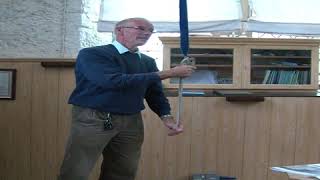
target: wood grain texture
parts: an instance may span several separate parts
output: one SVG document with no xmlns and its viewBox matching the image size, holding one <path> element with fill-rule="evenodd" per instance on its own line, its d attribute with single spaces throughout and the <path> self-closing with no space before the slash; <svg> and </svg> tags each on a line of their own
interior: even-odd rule
<svg viewBox="0 0 320 180">
<path fill-rule="evenodd" d="M 272 111 L 270 129 L 270 134 L 269 157 L 269 166 L 279 166 L 290 165 L 294 164 L 295 144 L 295 134 L 297 122 L 297 115 L 299 107 L 299 98 L 283 98 L 279 97 L 277 98 L 272 98 Z M 268 171 L 268 179 L 277 180 L 284 180 L 288 178 L 285 176 L 279 177 L 279 173 L 272 173 L 272 171 Z"/>
<path fill-rule="evenodd" d="M 218 146 L 217 163 L 217 169 L 219 174 L 227 176 L 233 176 L 241 178 L 242 174 L 242 166 L 244 150 L 245 127 L 247 106 L 246 104 L 230 103 L 221 98 L 212 108 L 215 109 L 215 114 L 217 114 L 221 117 L 218 117 L 219 123 L 217 127 L 218 131 L 218 137 L 219 137 L 217 145 Z"/>
<path fill-rule="evenodd" d="M 56 179 L 55 175 L 57 159 L 56 155 L 56 146 L 57 138 L 58 126 L 57 128 L 58 117 L 59 97 L 58 99 L 59 91 L 59 71 L 51 69 L 45 69 L 41 67 L 36 63 L 33 67 L 32 91 L 31 118 L 31 125 L 32 129 L 31 134 L 31 160 L 31 173 L 32 179 L 41 179 L 54 180 Z"/>
<path fill-rule="evenodd" d="M 268 159 L 269 157 L 269 151 L 270 129 L 270 122 L 272 106 L 271 108 L 272 103 L 271 99 L 267 99 L 267 100 L 263 102 L 242 104 L 246 108 L 245 113 L 245 123 L 244 144 L 243 167 L 243 174 L 241 179 L 245 180 L 252 179 L 266 180 L 269 169 Z"/>
<path fill-rule="evenodd" d="M 31 63 L 22 64 L 10 63 L 2 63 L 0 68 L 12 68 L 16 69 L 19 74 L 19 78 L 16 85 L 16 100 L 6 100 L 0 101 L 0 129 L 1 140 L 0 157 L 0 179 L 30 179 L 30 165 L 31 159 L 30 155 L 31 149 L 31 139 L 30 135 L 32 131 L 31 122 L 31 107 L 32 97 L 31 93 L 32 87 L 32 72 L 33 64 Z"/>
<path fill-rule="evenodd" d="M 320 130 L 319 132 L 320 123 L 319 119 L 320 115 L 320 105 L 318 99 L 312 98 L 307 98 L 303 99 L 299 99 L 299 107 L 297 111 L 297 124 L 296 135 L 295 158 L 295 164 L 315 163 L 319 163 L 320 159 L 320 141 L 315 138 L 320 138 Z"/>
</svg>

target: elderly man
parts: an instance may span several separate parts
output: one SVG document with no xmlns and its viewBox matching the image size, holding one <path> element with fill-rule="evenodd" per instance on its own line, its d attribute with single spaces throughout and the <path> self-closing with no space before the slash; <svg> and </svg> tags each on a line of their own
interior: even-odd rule
<svg viewBox="0 0 320 180">
<path fill-rule="evenodd" d="M 181 65 L 168 70 L 158 71 L 156 64 L 154 59 L 139 52 L 138 47 L 145 44 L 152 34 L 154 29 L 153 25 L 147 20 L 143 18 L 131 18 L 120 21 L 116 25 L 114 31 L 116 39 L 112 44 L 82 49 L 78 55 L 75 68 L 76 86 L 69 99 L 69 103 L 73 105 L 72 110 L 72 124 L 64 158 L 58 179 L 61 180 L 87 180 L 90 173 L 100 155 L 103 154 L 103 162 L 101 168 L 100 180 L 134 180 L 141 152 L 141 146 L 143 142 L 144 130 L 141 112 L 144 108 L 144 99 L 146 99 L 149 107 L 159 116 L 163 123 L 169 130 L 169 135 L 175 135 L 181 133 L 183 130 L 182 124 L 176 125 L 170 113 L 170 106 L 167 99 L 164 95 L 162 89 L 161 80 L 173 77 L 186 77 L 191 75 L 194 70 L 193 66 Z"/>
</svg>

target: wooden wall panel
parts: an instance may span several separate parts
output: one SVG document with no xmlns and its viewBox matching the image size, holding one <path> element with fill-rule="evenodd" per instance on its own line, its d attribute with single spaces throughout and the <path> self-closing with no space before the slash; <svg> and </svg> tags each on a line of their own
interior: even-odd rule
<svg viewBox="0 0 320 180">
<path fill-rule="evenodd" d="M 75 82 L 74 73 L 72 68 L 60 68 L 59 71 L 59 81 L 58 98 L 59 104 L 57 113 L 58 115 L 57 123 L 57 127 L 55 135 L 57 139 L 56 140 L 56 153 L 57 161 L 56 165 L 54 169 L 55 169 L 56 174 L 58 174 L 60 167 L 62 161 L 64 156 L 65 147 L 70 128 L 71 120 L 71 106 L 67 102 L 70 95 L 72 91 L 75 86 Z"/>
<path fill-rule="evenodd" d="M 164 128 L 162 123 L 157 115 L 149 112 L 151 110 L 144 110 L 142 115 L 144 122 L 144 142 L 142 148 L 142 157 L 140 161 L 139 167 L 138 174 L 136 179 L 152 179 L 155 177 L 162 179 L 164 174 L 164 153 L 165 135 L 166 129 Z"/>
<path fill-rule="evenodd" d="M 199 97 L 201 98 L 194 98 L 192 113 L 193 111 L 193 118 L 191 123 L 190 121 L 190 129 L 191 127 L 190 134 L 191 143 L 190 156 L 190 175 L 195 174 L 203 173 L 207 173 L 215 171 L 217 167 L 217 153 L 218 135 L 217 137 L 218 131 L 218 126 L 219 118 L 217 118 L 218 113 L 217 112 L 214 105 L 217 102 L 209 98 Z"/>
<path fill-rule="evenodd" d="M 176 150 L 175 154 L 176 158 L 176 175 L 171 179 L 176 180 L 182 180 L 189 179 L 190 175 L 190 168 L 191 158 L 190 156 L 192 143 L 191 145 L 192 129 L 192 122 L 197 121 L 197 118 L 194 117 L 194 111 L 195 99 L 190 97 L 185 97 L 182 102 L 183 106 L 183 110 L 180 115 L 182 124 L 184 128 L 184 132 L 175 137 L 170 137 L 166 136 L 167 138 L 171 138 L 175 139 L 176 137 Z M 175 116 L 176 118 L 176 114 L 178 107 L 178 98 L 170 98 L 170 103 L 172 107 L 172 112 Z"/>
<path fill-rule="evenodd" d="M 295 134 L 298 116 L 297 115 L 300 103 L 299 102 L 299 98 L 284 98 L 279 97 L 275 98 L 272 98 L 272 111 L 270 119 L 271 120 L 270 131 L 269 159 L 269 167 L 276 166 L 281 166 L 290 165 L 294 164 L 295 144 Z M 288 178 L 279 173 L 275 173 L 271 171 L 268 171 L 268 180 L 285 180 Z"/>
<path fill-rule="evenodd" d="M 219 125 L 217 124 L 218 133 L 217 154 L 217 172 L 222 175 L 228 176 L 232 176 L 237 177 L 241 180 L 242 174 L 242 164 L 243 160 L 244 140 L 245 126 L 246 117 L 247 105 L 242 103 L 226 102 L 225 98 L 219 98 L 218 102 L 212 106 L 218 116 Z"/>
<path fill-rule="evenodd" d="M 54 68 L 52 69 L 46 69 L 38 65 L 34 65 L 33 71 L 32 90 L 32 102 L 31 106 L 32 110 L 31 115 L 31 125 L 32 129 L 31 134 L 31 148 L 32 146 L 31 155 L 31 175 L 32 179 L 38 179 L 55 180 L 57 159 L 56 154 L 57 130 L 59 98 L 58 99 L 59 89 L 59 70 Z"/>
<path fill-rule="evenodd" d="M 0 155 L 0 180 L 17 180 L 30 179 L 30 165 L 31 159 L 30 155 L 31 149 L 31 139 L 30 135 L 32 130 L 31 123 L 31 107 L 32 101 L 31 97 L 32 83 L 32 73 L 33 64 L 31 63 L 18 64 L 14 63 L 6 63 L 1 63 L 1 68 L 15 68 L 18 74 L 17 78 L 16 91 L 16 100 L 0 100 L 0 136 L 1 140 Z"/>
<path fill-rule="evenodd" d="M 164 174 L 163 179 L 174 180 L 187 179 L 188 177 L 190 158 L 190 152 L 191 146 L 190 138 L 191 126 L 189 126 L 192 118 L 192 102 L 193 98 L 183 98 L 183 106 L 184 108 L 182 113 L 181 111 L 181 121 L 184 126 L 184 133 L 177 136 L 167 136 L 168 131 L 165 131 L 164 135 L 165 139 L 163 146 L 164 146 L 164 162 L 163 160 Z M 170 103 L 172 106 L 172 114 L 176 117 L 175 111 L 177 113 L 178 103 L 178 98 L 170 98 Z"/>
<path fill-rule="evenodd" d="M 205 108 L 200 110 L 199 106 L 195 106 L 195 111 L 193 111 L 195 117 L 192 121 L 190 125 L 191 129 L 190 131 L 191 135 L 190 140 L 191 140 L 190 159 L 190 172 L 191 174 L 203 172 L 205 168 L 204 163 L 206 159 L 205 155 L 206 151 L 204 147 L 206 146 L 205 137 L 205 129 L 206 129 L 205 125 L 205 121 L 212 118 L 207 118 L 207 113 L 209 113 L 209 107 L 205 107 Z M 201 117 L 199 113 L 201 113 L 202 112 L 206 112 L 204 116 Z"/>
<path fill-rule="evenodd" d="M 184 102 L 184 111 L 182 116 L 185 132 L 177 137 L 168 137 L 167 132 L 159 118 L 148 108 L 143 113 L 145 129 L 145 139 L 142 149 L 142 156 L 136 180 L 187 180 L 192 174 L 212 172 L 228 176 L 235 176 L 240 180 L 287 180 L 287 176 L 270 172 L 270 166 L 274 166 L 309 163 L 316 163 L 320 161 L 320 132 L 318 128 L 320 124 L 320 102 L 319 98 L 303 97 L 276 97 L 268 98 L 263 102 L 228 102 L 222 97 L 185 97 Z M 0 100 L 0 180 L 54 180 L 59 171 L 70 126 L 71 118 L 71 106 L 66 103 L 74 85 L 73 68 L 45 68 L 35 61 L 17 61 L 13 62 L 0 62 L 0 68 L 17 68 L 17 81 L 16 100 Z M 96 180 L 99 174 L 100 159 L 90 176 L 90 180 Z M 172 108 L 172 113 L 176 113 L 177 103 L 177 97 L 169 97 Z"/>
<path fill-rule="evenodd" d="M 269 149 L 270 127 L 270 119 L 272 112 L 271 102 L 271 98 L 266 98 L 265 102 L 255 102 L 244 104 L 242 105 L 246 106 L 246 115 L 244 141 L 243 170 L 242 180 L 257 180 L 255 179 L 263 180 L 267 180 L 267 174 L 269 170 L 268 157 L 269 159 Z"/>
<path fill-rule="evenodd" d="M 295 160 L 294 164 L 316 163 L 320 163 L 320 133 L 319 129 L 320 125 L 320 108 L 319 99 L 315 98 L 307 97 L 303 99 L 299 99 L 299 107 L 297 111 L 297 124 L 296 137 Z"/>
<path fill-rule="evenodd" d="M 192 122 L 190 122 L 191 129 L 193 129 L 193 126 L 197 127 L 197 123 L 200 121 L 202 122 L 199 131 L 203 131 L 203 135 L 199 144 L 197 143 L 200 147 L 194 147 L 194 149 L 199 149 L 199 148 L 203 149 L 202 160 L 197 164 L 200 164 L 201 169 L 196 171 L 197 168 L 193 165 L 190 166 L 194 168 L 190 170 L 190 174 L 199 173 L 203 172 L 207 173 L 218 172 L 217 166 L 218 158 L 217 154 L 219 145 L 218 142 L 218 123 L 220 122 L 222 113 L 217 113 L 218 110 L 217 105 L 219 105 L 221 101 L 224 101 L 224 98 L 218 98 L 214 100 L 210 98 L 200 97 L 198 98 L 193 98 L 193 108 L 192 110 L 194 115 L 193 116 Z M 197 141 L 193 138 L 193 133 L 190 134 L 190 139 Z M 196 156 L 193 152 L 192 154 L 193 156 Z M 197 159 L 194 157 L 193 160 Z"/>
</svg>

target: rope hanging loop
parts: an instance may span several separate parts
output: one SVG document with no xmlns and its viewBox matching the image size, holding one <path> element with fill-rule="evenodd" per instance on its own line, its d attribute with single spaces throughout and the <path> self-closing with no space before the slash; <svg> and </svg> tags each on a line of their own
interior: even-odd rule
<svg viewBox="0 0 320 180">
<path fill-rule="evenodd" d="M 183 110 L 183 102 L 182 98 L 183 88 L 183 84 L 181 76 L 179 79 L 178 99 L 178 109 L 176 119 L 176 125 L 177 127 L 180 123 L 181 114 Z M 195 66 L 195 58 L 187 56 L 186 56 L 181 60 L 180 64 L 183 65 L 188 65 Z"/>
</svg>

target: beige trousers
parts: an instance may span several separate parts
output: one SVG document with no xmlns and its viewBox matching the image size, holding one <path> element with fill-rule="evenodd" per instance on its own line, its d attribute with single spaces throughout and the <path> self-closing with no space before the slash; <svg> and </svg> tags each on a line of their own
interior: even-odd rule
<svg viewBox="0 0 320 180">
<path fill-rule="evenodd" d="M 99 180 L 134 180 L 139 162 L 144 135 L 143 121 L 140 113 L 131 115 L 112 115 L 111 120 L 113 128 L 111 131 L 104 128 L 106 113 L 88 108 L 84 108 L 77 106 L 73 106 L 72 111 L 72 120 L 71 129 L 66 148 L 65 155 L 60 171 L 58 180 L 87 180 L 89 175 L 100 155 L 103 154 L 103 161 L 101 167 L 101 172 Z"/>
</svg>

